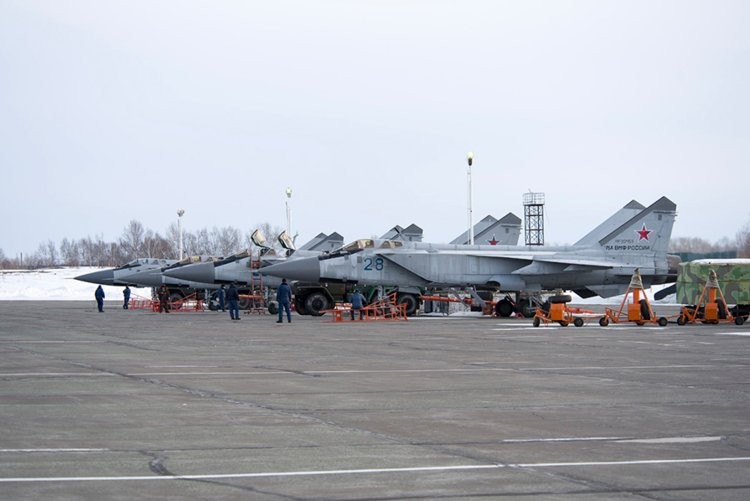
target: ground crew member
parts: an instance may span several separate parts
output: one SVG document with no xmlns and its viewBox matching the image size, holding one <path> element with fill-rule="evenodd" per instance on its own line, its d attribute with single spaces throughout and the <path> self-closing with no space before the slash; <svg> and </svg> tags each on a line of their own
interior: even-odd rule
<svg viewBox="0 0 750 501">
<path fill-rule="evenodd" d="M 228 302 L 230 317 L 233 320 L 240 320 L 239 313 L 239 296 L 238 292 L 233 283 L 231 283 L 227 291 L 226 296 Z"/>
<path fill-rule="evenodd" d="M 99 312 L 103 312 L 103 301 L 105 297 L 105 294 L 103 289 L 101 285 L 99 285 L 96 290 L 95 293 L 95 297 L 97 304 L 98 310 Z"/>
<path fill-rule="evenodd" d="M 276 298 L 278 303 L 278 318 L 277 323 L 282 323 L 284 309 L 286 312 L 288 323 L 291 323 L 291 318 L 290 307 L 292 295 L 291 289 L 285 278 L 284 278 L 277 290 Z"/>
<path fill-rule="evenodd" d="M 365 299 L 359 290 L 355 290 L 351 296 L 351 320 L 355 320 L 355 311 L 359 311 L 359 320 L 363 320 L 364 314 L 363 308 Z"/>
<path fill-rule="evenodd" d="M 129 309 L 129 303 L 131 292 L 131 291 L 127 285 L 126 285 L 124 291 L 123 289 L 123 294 L 124 300 L 123 309 Z"/>
<path fill-rule="evenodd" d="M 226 291 L 224 285 L 223 283 L 217 291 L 217 298 L 219 303 L 219 307 L 223 313 L 224 311 L 225 313 L 225 303 Z"/>
<path fill-rule="evenodd" d="M 160 309 L 159 310 L 160 313 L 164 312 L 169 314 L 169 293 L 168 289 L 164 283 L 158 290 L 158 296 Z"/>
</svg>

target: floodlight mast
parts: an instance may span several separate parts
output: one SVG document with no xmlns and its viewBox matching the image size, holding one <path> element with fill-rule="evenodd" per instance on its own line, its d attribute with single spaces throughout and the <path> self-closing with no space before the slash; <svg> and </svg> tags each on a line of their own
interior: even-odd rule
<svg viewBox="0 0 750 501">
<path fill-rule="evenodd" d="M 185 211 L 184 209 L 180 209 L 177 211 L 178 219 L 178 223 L 179 245 L 179 260 L 181 261 L 183 258 L 183 238 L 182 225 L 181 221 Z"/>
<path fill-rule="evenodd" d="M 470 151 L 467 155 L 467 161 L 468 165 L 467 172 L 467 181 L 468 186 L 467 191 L 468 220 L 468 228 L 469 244 L 474 245 L 473 219 L 472 208 L 472 192 L 471 173 L 473 162 L 474 153 Z"/>
<path fill-rule="evenodd" d="M 285 191 L 287 198 L 285 202 L 286 208 L 286 213 L 287 223 L 286 228 L 287 234 L 291 239 L 291 212 L 289 202 L 292 195 L 292 191 L 291 187 L 286 187 Z"/>
</svg>

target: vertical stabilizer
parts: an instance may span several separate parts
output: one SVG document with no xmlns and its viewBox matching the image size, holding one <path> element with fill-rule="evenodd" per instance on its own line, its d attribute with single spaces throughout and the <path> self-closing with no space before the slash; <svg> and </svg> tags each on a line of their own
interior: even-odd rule
<svg viewBox="0 0 750 501">
<path fill-rule="evenodd" d="M 617 228 L 624 223 L 640 213 L 646 207 L 635 200 L 632 200 L 602 223 L 579 240 L 575 245 L 595 245 L 597 241 L 609 234 L 612 230 Z"/>
<path fill-rule="evenodd" d="M 667 262 L 666 255 L 672 230 L 676 217 L 676 205 L 666 197 L 662 197 L 651 205 L 635 215 L 598 241 L 608 256 L 616 257 L 620 261 L 638 265 L 637 258 L 648 256 L 659 261 L 657 268 L 667 268 Z M 630 255 L 635 259 L 627 259 Z"/>
</svg>

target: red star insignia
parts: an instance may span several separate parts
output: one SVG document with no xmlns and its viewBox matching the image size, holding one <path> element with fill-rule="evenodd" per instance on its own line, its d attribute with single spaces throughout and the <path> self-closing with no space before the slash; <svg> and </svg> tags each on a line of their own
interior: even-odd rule
<svg viewBox="0 0 750 501">
<path fill-rule="evenodd" d="M 488 243 L 491 245 L 497 245 L 498 241 L 496 239 L 494 235 L 493 236 L 491 240 L 488 240 Z"/>
<path fill-rule="evenodd" d="M 638 240 L 649 240 L 649 235 L 652 231 L 653 230 L 648 230 L 645 225 L 644 223 L 641 230 L 635 230 L 638 235 Z"/>
</svg>

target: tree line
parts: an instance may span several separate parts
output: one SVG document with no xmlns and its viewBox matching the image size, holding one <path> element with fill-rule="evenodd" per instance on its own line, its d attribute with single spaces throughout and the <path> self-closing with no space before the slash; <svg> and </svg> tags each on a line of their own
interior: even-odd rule
<svg viewBox="0 0 750 501">
<path fill-rule="evenodd" d="M 176 224 L 171 224 L 165 235 L 146 228 L 139 221 L 131 220 L 117 241 L 106 242 L 101 235 L 93 237 L 89 236 L 75 240 L 64 238 L 58 246 L 53 240 L 41 243 L 35 253 L 9 259 L 0 248 L 0 269 L 32 269 L 62 266 L 83 266 L 112 267 L 119 266 L 138 258 L 152 258 L 175 259 L 179 256 L 179 232 Z M 248 248 L 252 245 L 250 235 L 256 228 L 261 230 L 268 240 L 268 245 L 279 250 L 280 246 L 274 239 L 282 230 L 267 223 L 263 223 L 250 230 L 244 232 L 234 227 L 206 228 L 193 232 L 183 230 L 183 256 L 199 255 L 228 256 Z"/>
<path fill-rule="evenodd" d="M 0 248 L 0 269 L 31 269 L 61 266 L 82 266 L 113 267 L 122 265 L 137 258 L 157 258 L 174 259 L 179 256 L 179 232 L 176 224 L 172 223 L 164 236 L 144 227 L 139 221 L 131 220 L 117 241 L 107 242 L 100 236 L 70 240 L 65 237 L 59 245 L 51 240 L 40 244 L 36 252 L 22 257 L 8 258 Z M 250 233 L 257 227 L 266 236 L 269 245 L 277 249 L 281 248 L 275 238 L 283 229 L 263 223 L 245 232 L 233 227 L 203 229 L 193 232 L 183 231 L 183 252 L 185 256 L 196 255 L 228 256 L 251 247 Z M 733 255 L 740 258 L 750 258 L 750 223 L 746 223 L 733 240 L 726 237 L 715 243 L 696 237 L 673 238 L 670 243 L 670 252 L 700 255 Z"/>
</svg>

